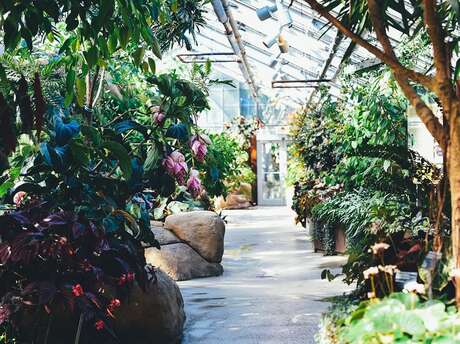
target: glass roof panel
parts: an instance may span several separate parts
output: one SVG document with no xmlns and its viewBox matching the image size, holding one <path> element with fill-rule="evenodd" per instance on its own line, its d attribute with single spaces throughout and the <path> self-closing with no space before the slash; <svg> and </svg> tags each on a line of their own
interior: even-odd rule
<svg viewBox="0 0 460 344">
<path fill-rule="evenodd" d="M 263 43 L 265 37 L 279 31 L 280 23 L 280 10 L 272 13 L 272 17 L 263 21 L 259 20 L 256 11 L 259 7 L 275 5 L 275 0 L 260 1 L 254 0 L 228 0 L 230 10 L 237 24 L 239 32 L 258 91 L 258 99 L 254 100 L 260 104 L 256 110 L 259 116 L 271 121 L 283 122 L 285 116 L 308 101 L 314 88 L 272 88 L 272 80 L 281 80 L 332 79 L 327 84 L 331 86 L 332 94 L 339 94 L 339 85 L 335 79 L 344 55 L 350 44 L 349 39 L 343 39 L 335 46 L 337 31 L 333 29 L 325 30 L 325 21 L 321 18 L 307 5 L 301 1 L 295 0 L 289 10 L 293 25 L 289 27 L 283 27 L 281 34 L 289 46 L 288 52 L 281 54 L 277 43 L 268 49 Z M 193 52 L 233 52 L 232 48 L 225 33 L 224 25 L 219 21 L 211 4 L 207 5 L 206 24 L 197 35 L 197 42 L 193 46 Z M 246 80 L 237 62 L 231 63 L 213 63 L 213 70 L 241 82 Z M 350 57 L 351 63 L 357 64 L 376 63 L 375 58 L 362 48 L 355 48 Z M 401 37 L 398 31 L 391 30 L 390 35 L 393 39 Z M 288 2 L 284 1 L 283 7 L 287 8 Z M 271 107 L 278 110 L 266 111 Z"/>
</svg>

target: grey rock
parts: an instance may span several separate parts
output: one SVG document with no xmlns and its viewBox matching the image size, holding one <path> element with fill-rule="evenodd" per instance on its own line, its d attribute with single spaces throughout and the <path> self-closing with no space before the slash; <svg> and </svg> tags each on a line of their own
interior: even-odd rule
<svg viewBox="0 0 460 344">
<path fill-rule="evenodd" d="M 156 279 L 153 279 L 145 292 L 135 283 L 127 299 L 122 301 L 121 306 L 114 311 L 115 318 L 113 319 L 112 328 L 118 339 L 115 343 L 150 344 L 154 343 L 163 344 L 178 344 L 181 340 L 185 321 L 184 302 L 179 287 L 167 274 L 157 268 L 155 272 Z M 48 339 L 48 344 L 74 343 L 80 316 L 69 311 L 56 309 L 53 316 Z M 31 343 L 35 341 L 31 328 L 35 328 L 37 321 L 41 321 L 40 327 L 45 330 L 48 323 L 48 317 L 37 318 L 37 312 L 32 310 L 24 314 L 19 327 L 18 343 Z M 98 339 L 88 338 L 84 328 L 82 335 L 86 343 L 99 343 Z M 107 288 L 108 295 L 113 292 Z M 92 326 L 91 322 L 86 326 Z"/>
<path fill-rule="evenodd" d="M 207 261 L 197 253 L 194 249 L 183 243 L 178 243 L 174 244 L 161 246 L 161 250 L 154 248 L 147 249 L 145 254 L 147 262 L 159 268 L 164 271 L 173 279 L 177 281 L 189 280 L 196 278 L 215 276 L 220 276 L 223 272 L 223 267 L 218 263 L 211 263 Z"/>
<path fill-rule="evenodd" d="M 184 310 L 184 304 L 180 290 L 176 283 L 163 271 L 156 269 L 156 280 L 151 283 L 145 294 L 137 285 L 133 290 L 129 299 L 129 302 L 121 306 L 117 312 L 118 316 L 115 321 L 115 331 L 123 343 L 149 344 L 154 343 L 170 344 L 179 343 L 181 339 L 186 316 Z"/>
<path fill-rule="evenodd" d="M 181 213 L 168 216 L 165 221 L 164 227 L 172 232 L 181 240 L 190 246 L 206 260 L 213 263 L 221 263 L 224 250 L 225 222 L 215 213 L 210 211 L 193 211 L 195 212 Z"/>
<path fill-rule="evenodd" d="M 152 233 L 155 235 L 155 239 L 161 244 L 159 245 L 166 245 L 174 243 L 178 243 L 182 241 L 178 238 L 170 231 L 161 227 L 153 226 L 152 224 L 151 229 Z"/>
</svg>

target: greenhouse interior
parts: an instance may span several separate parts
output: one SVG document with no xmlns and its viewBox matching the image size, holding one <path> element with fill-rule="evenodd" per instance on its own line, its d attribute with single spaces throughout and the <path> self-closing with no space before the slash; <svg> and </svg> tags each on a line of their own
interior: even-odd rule
<svg viewBox="0 0 460 344">
<path fill-rule="evenodd" d="M 321 344 L 460 343 L 460 0 L 0 0 L 0 344 L 256 344 Z"/>
</svg>

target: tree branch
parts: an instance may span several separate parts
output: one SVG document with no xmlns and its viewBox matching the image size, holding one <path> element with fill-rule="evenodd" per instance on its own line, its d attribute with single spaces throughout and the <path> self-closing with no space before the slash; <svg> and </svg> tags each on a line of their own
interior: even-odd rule
<svg viewBox="0 0 460 344">
<path fill-rule="evenodd" d="M 439 82 L 443 82 L 450 81 L 450 63 L 447 52 L 447 46 L 444 41 L 444 34 L 441 26 L 440 25 L 436 11 L 436 0 L 423 0 L 424 10 L 423 16 L 433 48 L 434 62 L 439 80 Z"/>
<path fill-rule="evenodd" d="M 368 0 L 368 6 L 371 22 L 373 26 L 376 33 L 377 38 L 381 44 L 383 48 L 385 53 L 391 57 L 392 59 L 397 60 L 397 58 L 393 48 L 390 40 L 386 32 L 386 29 L 382 20 L 381 19 L 382 8 L 376 0 Z"/>
<path fill-rule="evenodd" d="M 407 79 L 394 71 L 394 76 L 404 94 L 411 104 L 415 109 L 418 116 L 422 121 L 428 130 L 435 139 L 439 144 L 443 152 L 445 153 L 447 148 L 447 138 L 443 126 L 440 122 L 438 118 L 434 115 L 432 111 L 421 98 L 415 90 L 409 83 Z"/>
<path fill-rule="evenodd" d="M 432 135 L 444 150 L 446 146 L 446 141 L 443 127 L 438 118 L 434 115 L 432 111 L 420 97 L 415 90 L 410 84 L 404 74 L 400 73 L 401 70 L 391 67 L 396 80 L 400 86 L 403 92 L 410 102 L 412 106 L 416 109 L 417 114 Z M 380 0 L 367 0 L 371 22 L 376 34 L 377 38 L 381 44 L 386 54 L 396 60 L 397 58 L 386 31 L 382 17 L 382 9 L 378 1 Z"/>
<path fill-rule="evenodd" d="M 367 50 L 390 67 L 394 69 L 398 69 L 403 76 L 411 80 L 422 85 L 430 90 L 434 90 L 434 86 L 433 79 L 429 76 L 423 74 L 407 68 L 403 66 L 394 58 L 390 56 L 365 40 L 358 35 L 354 33 L 334 16 L 323 6 L 315 0 L 303 0 L 307 3 L 316 11 L 346 36 L 354 42 Z"/>
<path fill-rule="evenodd" d="M 448 44 L 445 43 L 445 37 L 444 32 L 439 20 L 436 9 L 436 0 L 423 0 L 424 10 L 423 17 L 433 48 L 433 58 L 436 71 L 435 77 L 437 82 L 436 87 L 434 91 L 439 98 L 444 110 L 444 116 L 448 121 L 450 117 L 452 106 L 453 106 L 452 101 L 455 96 L 454 89 L 451 80 L 451 59 Z"/>
</svg>

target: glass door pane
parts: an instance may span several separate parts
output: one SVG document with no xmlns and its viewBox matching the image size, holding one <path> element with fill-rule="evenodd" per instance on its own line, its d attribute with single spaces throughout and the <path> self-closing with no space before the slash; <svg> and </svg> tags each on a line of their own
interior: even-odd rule
<svg viewBox="0 0 460 344">
<path fill-rule="evenodd" d="M 283 146 L 280 141 L 265 141 L 259 142 L 258 153 L 258 159 L 259 199 L 259 204 L 264 205 L 284 205 L 285 199 L 283 164 L 281 157 Z"/>
</svg>

